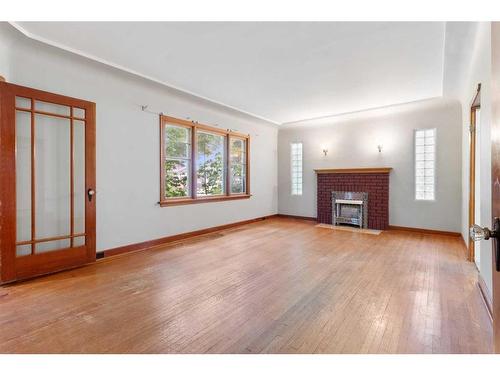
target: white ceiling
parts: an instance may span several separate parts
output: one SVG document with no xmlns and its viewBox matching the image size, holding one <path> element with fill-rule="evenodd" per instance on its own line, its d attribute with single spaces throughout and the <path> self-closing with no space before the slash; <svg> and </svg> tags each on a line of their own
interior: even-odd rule
<svg viewBox="0 0 500 375">
<path fill-rule="evenodd" d="M 279 124 L 287 123 L 419 100 L 442 95 L 445 23 L 439 22 L 374 23 L 370 22 L 242 23 L 161 22 L 157 23 L 125 22 L 18 22 L 13 25 L 31 37 L 72 51 L 160 82 L 170 86 Z"/>
</svg>

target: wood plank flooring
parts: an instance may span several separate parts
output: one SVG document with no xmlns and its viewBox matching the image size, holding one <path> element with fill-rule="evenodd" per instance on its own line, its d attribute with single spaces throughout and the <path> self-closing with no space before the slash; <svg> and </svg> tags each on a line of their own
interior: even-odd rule
<svg viewBox="0 0 500 375">
<path fill-rule="evenodd" d="M 7 286 L 0 287 L 0 352 L 5 353 L 488 353 L 492 351 L 492 327 L 476 286 L 477 272 L 472 263 L 466 262 L 464 246 L 459 238 L 388 230 L 378 236 L 317 228 L 314 222 L 285 218 L 274 218 L 158 248 L 102 260 L 93 265 Z"/>
</svg>

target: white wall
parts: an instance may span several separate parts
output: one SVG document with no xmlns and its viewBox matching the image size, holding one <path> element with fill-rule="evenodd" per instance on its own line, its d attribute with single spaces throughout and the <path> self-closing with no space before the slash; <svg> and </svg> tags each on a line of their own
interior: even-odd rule
<svg viewBox="0 0 500 375">
<path fill-rule="evenodd" d="M 31 40 L 16 34 L 9 77 L 10 82 L 96 102 L 97 106 L 97 187 L 97 251 L 175 234 L 273 214 L 277 213 L 277 130 L 275 126 L 239 113 L 169 89 L 165 87 L 86 59 Z M 159 197 L 159 139 L 158 116 L 140 111 L 140 104 L 148 104 L 152 110 L 162 111 L 171 116 L 182 118 L 190 117 L 202 123 L 217 124 L 223 128 L 231 128 L 251 135 L 251 199 L 160 208 L 157 204 Z M 9 34 L 11 26 L 0 23 L 0 34 Z"/>
<path fill-rule="evenodd" d="M 461 139 L 460 126 L 461 116 L 459 102 L 438 98 L 434 99 L 350 114 L 282 129 L 280 128 L 278 140 L 279 202 L 279 213 L 294 215 L 316 217 L 316 176 L 313 170 L 317 168 L 383 167 L 395 168 L 390 174 L 389 222 L 393 225 L 460 232 L 461 198 Z M 437 128 L 437 162 L 436 201 L 416 201 L 414 197 L 414 130 L 418 128 Z M 290 143 L 294 141 L 303 141 L 303 196 L 290 196 Z M 329 151 L 326 157 L 322 153 L 323 144 Z M 383 144 L 383 151 L 378 153 L 377 144 Z"/>
<path fill-rule="evenodd" d="M 480 131 L 478 135 L 479 149 L 476 157 L 480 158 L 480 169 L 481 181 L 479 194 L 481 198 L 481 215 L 479 219 L 482 226 L 491 227 L 491 132 L 490 128 L 491 118 L 491 22 L 461 22 L 457 23 L 448 23 L 446 29 L 445 62 L 443 89 L 443 96 L 456 99 L 461 102 L 462 118 L 461 134 L 462 138 L 462 171 L 461 228 L 463 239 L 468 240 L 469 168 L 469 140 L 470 106 L 476 91 L 478 83 L 482 83 L 481 94 L 481 116 Z M 480 245 L 480 272 L 491 294 L 492 284 L 492 254 L 490 241 L 482 241 Z"/>
<path fill-rule="evenodd" d="M 10 73 L 11 61 L 12 47 L 11 45 L 15 37 L 16 31 L 9 27 L 5 25 L 0 24 L 0 76 L 2 76 L 6 79 L 9 79 Z"/>
</svg>

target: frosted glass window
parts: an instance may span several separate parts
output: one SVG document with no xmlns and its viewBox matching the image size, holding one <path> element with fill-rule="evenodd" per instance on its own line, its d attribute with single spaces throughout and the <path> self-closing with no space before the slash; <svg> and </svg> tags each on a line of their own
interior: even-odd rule
<svg viewBox="0 0 500 375">
<path fill-rule="evenodd" d="M 303 184 L 302 180 L 303 170 L 302 164 L 303 160 L 302 149 L 302 143 L 292 143 L 291 146 L 291 195 L 302 195 L 302 190 Z"/>
<path fill-rule="evenodd" d="M 418 200 L 435 200 L 435 184 L 436 140 L 436 129 L 420 129 L 415 131 L 415 198 Z"/>
</svg>

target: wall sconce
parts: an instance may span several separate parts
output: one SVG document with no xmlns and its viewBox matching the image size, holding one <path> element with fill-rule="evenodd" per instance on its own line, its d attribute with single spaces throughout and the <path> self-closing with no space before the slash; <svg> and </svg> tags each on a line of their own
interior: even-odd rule
<svg viewBox="0 0 500 375">
<path fill-rule="evenodd" d="M 381 153 L 382 151 L 383 146 L 380 144 L 378 145 L 377 146 L 378 152 Z"/>
<path fill-rule="evenodd" d="M 322 150 L 324 154 L 324 156 L 327 156 L 328 150 L 329 149 L 323 148 L 323 150 Z"/>
</svg>

